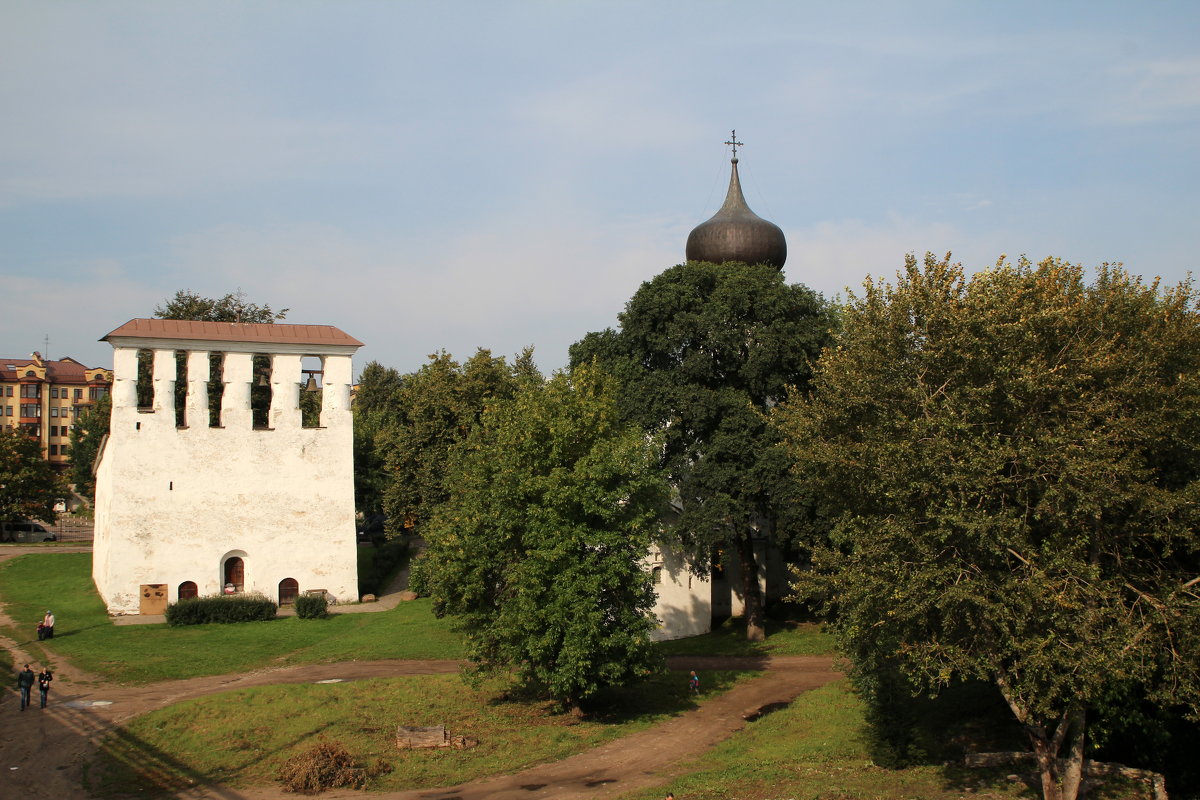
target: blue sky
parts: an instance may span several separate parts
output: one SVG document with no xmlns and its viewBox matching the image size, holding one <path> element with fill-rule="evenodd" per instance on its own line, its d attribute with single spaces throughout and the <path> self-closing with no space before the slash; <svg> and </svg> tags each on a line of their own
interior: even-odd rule
<svg viewBox="0 0 1200 800">
<path fill-rule="evenodd" d="M 464 359 L 481 346 L 506 356 L 532 344 L 543 370 L 563 366 L 570 343 L 610 324 L 641 282 L 682 260 L 687 233 L 719 208 L 728 179 L 730 129 L 744 142 L 739 165 L 749 206 L 784 229 L 789 241 L 786 277 L 832 296 L 872 275 L 893 276 L 907 252 L 951 252 L 970 269 L 987 267 L 1001 255 L 1058 256 L 1088 266 L 1121 260 L 1134 273 L 1179 281 L 1200 264 L 1200 4 L 1189 2 L 496 2 L 20 2 L 1 0 L 0 49 L 0 354 L 21 355 L 37 349 L 107 367 L 112 350 L 96 339 L 186 288 L 214 297 L 240 288 L 254 301 L 289 308 L 288 322 L 336 325 L 367 343 L 358 356 L 409 372 L 440 348 Z"/>
</svg>

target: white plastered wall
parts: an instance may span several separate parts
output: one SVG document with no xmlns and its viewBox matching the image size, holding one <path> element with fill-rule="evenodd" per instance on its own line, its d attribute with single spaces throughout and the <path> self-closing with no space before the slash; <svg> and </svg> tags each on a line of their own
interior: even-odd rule
<svg viewBox="0 0 1200 800">
<path fill-rule="evenodd" d="M 661 641 L 682 638 L 707 633 L 711 628 L 712 611 L 710 580 L 706 577 L 698 577 L 692 573 L 684 556 L 676 549 L 663 545 L 659 545 L 652 548 L 647 560 L 647 569 L 660 569 L 659 582 L 655 584 L 656 602 L 653 611 L 659 623 L 651 635 L 652 639 Z"/>
<path fill-rule="evenodd" d="M 272 360 L 270 429 L 253 429 L 250 403 L 253 353 L 235 343 L 221 343 L 224 358 L 221 427 L 209 427 L 207 389 L 210 348 L 187 350 L 186 427 L 177 427 L 174 406 L 176 350 L 193 347 L 195 343 L 153 341 L 115 344 L 112 424 L 98 469 L 93 579 L 111 614 L 138 614 L 142 584 L 167 584 L 169 601 L 177 601 L 179 584 L 192 580 L 201 596 L 221 592 L 224 560 L 234 554 L 244 559 L 244 589 L 277 600 L 280 580 L 294 578 L 302 591 L 322 588 L 343 602 L 357 599 L 351 419 L 349 401 L 352 367 L 349 353 L 315 353 L 312 348 L 270 355 Z M 298 405 L 302 355 L 322 355 L 324 373 L 321 428 L 303 428 Z M 137 350 L 151 345 L 154 351 L 154 411 L 138 411 L 136 398 Z"/>
</svg>

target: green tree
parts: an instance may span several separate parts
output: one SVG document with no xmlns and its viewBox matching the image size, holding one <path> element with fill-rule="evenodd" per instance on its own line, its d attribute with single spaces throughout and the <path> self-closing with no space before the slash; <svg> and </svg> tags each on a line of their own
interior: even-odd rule
<svg viewBox="0 0 1200 800">
<path fill-rule="evenodd" d="M 374 360 L 364 366 L 359 378 L 353 402 L 355 486 L 356 508 L 365 515 L 379 514 L 382 510 L 387 475 L 386 466 L 376 438 L 389 426 L 398 422 L 401 409 L 400 391 L 403 385 L 403 378 L 397 370 L 384 367 Z"/>
<path fill-rule="evenodd" d="M 866 690 L 894 664 L 920 690 L 934 692 L 956 678 L 994 682 L 1028 737 L 1039 764 L 1044 798 L 1075 798 L 1079 789 L 1088 708 L 1103 703 L 1108 693 L 1134 685 L 1159 704 L 1184 703 L 1195 716 L 1200 682 L 1200 557 L 1196 533 L 1200 491 L 1200 325 L 1190 284 L 1163 290 L 1113 266 L 1101 266 L 1089 286 L 1081 268 L 1057 261 L 1005 263 L 966 279 L 960 266 L 927 255 L 923 267 L 910 255 L 895 285 L 867 281 L 862 296 L 850 296 L 840 338 L 822 359 L 812 395 L 789 402 L 781 414 L 806 487 L 826 502 L 835 526 L 797 586 L 802 595 L 825 597 L 835 633 Z"/>
<path fill-rule="evenodd" d="M 83 409 L 70 429 L 70 448 L 71 478 L 78 493 L 94 501 L 95 490 L 94 463 L 102 442 L 109 431 L 111 415 L 111 396 L 105 394 L 92 405 Z"/>
<path fill-rule="evenodd" d="M 469 656 L 480 671 L 511 670 L 526 685 L 542 689 L 571 710 L 599 690 L 642 678 L 657 665 L 650 641 L 654 595 L 649 573 L 642 566 L 654 533 L 665 485 L 657 469 L 655 443 L 634 427 L 621 424 L 615 409 L 615 382 L 598 370 L 585 367 L 544 381 L 525 381 L 513 399 L 490 404 L 465 442 L 456 448 L 449 470 L 450 497 L 425 532 L 429 547 L 417 570 L 423 586 L 432 596 L 436 613 L 456 615 L 465 634 Z"/>
<path fill-rule="evenodd" d="M 207 298 L 187 289 L 177 291 L 174 296 L 155 308 L 154 316 L 161 319 L 270 324 L 285 318 L 289 308 L 274 312 L 269 305 L 260 305 L 249 302 L 241 289 L 234 293 L 229 293 L 219 298 Z"/>
<path fill-rule="evenodd" d="M 762 538 L 783 542 L 794 532 L 796 518 L 808 508 L 787 476 L 789 463 L 768 410 L 785 395 L 787 386 L 806 387 L 815 361 L 829 336 L 833 318 L 821 297 L 802 285 L 787 285 L 778 269 L 771 266 L 690 262 L 667 270 L 640 287 L 619 317 L 620 329 L 593 333 L 570 348 L 573 366 L 595 359 L 623 381 L 620 403 L 622 418 L 663 439 L 662 466 L 676 490 L 680 510 L 674 531 L 704 569 L 714 551 L 737 553 L 749 640 L 763 640 L 765 632 L 755 541 Z"/>
<path fill-rule="evenodd" d="M 43 457 L 40 443 L 34 438 L 17 429 L 3 427 L 0 431 L 0 521 L 7 522 L 25 518 L 52 521 L 55 517 L 54 505 L 57 499 L 63 495 L 64 487 L 59 476 Z"/>
<path fill-rule="evenodd" d="M 417 372 L 404 376 L 398 394 L 400 415 L 377 435 L 377 451 L 384 463 L 387 475 L 383 496 L 389 531 L 420 530 L 449 495 L 447 469 L 451 447 L 466 438 L 489 403 L 512 396 L 518 384 L 517 378 L 503 357 L 494 357 L 487 349 L 480 349 L 462 365 L 444 351 L 433 355 Z"/>
</svg>

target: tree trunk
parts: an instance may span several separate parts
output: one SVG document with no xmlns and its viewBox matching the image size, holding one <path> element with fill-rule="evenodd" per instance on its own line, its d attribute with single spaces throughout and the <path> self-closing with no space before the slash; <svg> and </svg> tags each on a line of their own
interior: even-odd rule
<svg viewBox="0 0 1200 800">
<path fill-rule="evenodd" d="M 1081 708 L 1071 713 L 1071 720 L 1070 745 L 1062 778 L 1062 800 L 1077 800 L 1083 776 L 1083 769 L 1086 723 L 1086 710 Z"/>
<path fill-rule="evenodd" d="M 1043 800 L 1064 800 L 1058 780 L 1057 749 L 1043 731 L 1040 735 L 1030 732 L 1030 737 L 1039 770 L 1043 796 Z"/>
<path fill-rule="evenodd" d="M 760 589 L 757 561 L 752 540 L 748 532 L 739 537 L 738 546 L 743 590 L 744 616 L 746 623 L 746 633 L 748 641 L 756 642 L 765 640 L 764 609 L 762 593 Z"/>
</svg>

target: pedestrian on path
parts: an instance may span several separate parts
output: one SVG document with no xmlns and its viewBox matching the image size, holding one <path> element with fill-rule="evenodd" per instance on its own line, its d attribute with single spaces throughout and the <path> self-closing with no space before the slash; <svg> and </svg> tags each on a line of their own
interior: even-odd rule
<svg viewBox="0 0 1200 800">
<path fill-rule="evenodd" d="M 20 694 L 20 710 L 24 711 L 26 707 L 30 704 L 30 694 L 34 681 L 35 677 L 29 665 L 25 663 L 23 671 L 17 675 L 17 684 Z"/>
<path fill-rule="evenodd" d="M 700 681 L 697 674 L 694 670 L 690 672 L 689 681 L 689 687 L 691 694 L 698 696 L 699 692 Z"/>
<path fill-rule="evenodd" d="M 47 704 L 48 694 L 53 677 L 54 676 L 47 665 L 37 677 L 40 695 L 40 708 L 46 708 Z"/>
<path fill-rule="evenodd" d="M 45 638 L 50 639 L 54 638 L 55 617 L 51 611 L 47 610 L 42 623 L 45 636 Z"/>
</svg>

